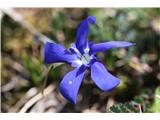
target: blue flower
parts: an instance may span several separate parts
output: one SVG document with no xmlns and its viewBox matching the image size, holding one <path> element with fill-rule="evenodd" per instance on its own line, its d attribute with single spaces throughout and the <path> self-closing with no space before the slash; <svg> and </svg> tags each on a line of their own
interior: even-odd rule
<svg viewBox="0 0 160 120">
<path fill-rule="evenodd" d="M 93 42 L 88 42 L 87 35 L 88 37 L 89 29 L 89 25 L 91 24 L 95 24 L 96 20 L 97 19 L 93 16 L 89 16 L 78 26 L 76 43 L 72 43 L 70 49 L 70 51 L 67 51 L 62 45 L 54 43 L 48 42 L 45 44 L 44 55 L 44 62 L 47 64 L 53 63 L 60 62 L 70 63 L 75 69 L 64 76 L 64 77 L 60 84 L 60 91 L 63 96 L 72 103 L 76 105 L 76 100 L 78 92 L 86 71 L 88 68 L 91 72 L 91 77 L 94 82 L 101 90 L 106 91 L 110 91 L 114 88 L 119 85 L 120 81 L 119 79 L 109 73 L 101 62 L 97 60 L 96 55 L 97 52 L 102 52 L 109 49 L 113 48 L 128 47 L 134 45 L 134 43 L 121 41 L 113 41 L 96 44 L 91 43 Z"/>
</svg>

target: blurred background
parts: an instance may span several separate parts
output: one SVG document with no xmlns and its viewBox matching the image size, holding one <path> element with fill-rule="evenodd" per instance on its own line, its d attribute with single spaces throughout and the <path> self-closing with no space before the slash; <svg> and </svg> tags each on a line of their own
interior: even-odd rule
<svg viewBox="0 0 160 120">
<path fill-rule="evenodd" d="M 29 8 L 21 8 L 17 9 L 3 10 L 0 12 L 1 26 L 1 112 L 160 112 L 160 33 L 160 9 L 156 8 L 133 8 L 121 8 L 117 9 L 109 8 L 61 8 L 51 9 L 35 8 L 37 9 Z M 44 46 L 43 42 L 48 39 L 52 40 L 63 45 L 67 48 L 70 48 L 70 43 L 75 42 L 76 38 L 76 30 L 79 23 L 89 15 L 94 15 L 97 19 L 97 24 L 90 27 L 89 39 L 96 43 L 117 40 L 121 40 L 135 42 L 137 46 L 130 47 L 126 49 L 113 49 L 102 53 L 98 53 L 97 56 L 111 73 L 121 79 L 121 82 L 119 86 L 111 92 L 107 93 L 100 90 L 94 85 L 90 77 L 90 73 L 88 72 L 81 86 L 78 96 L 78 102 L 76 105 L 72 105 L 61 96 L 59 92 L 58 86 L 64 75 L 73 69 L 70 65 L 64 64 L 62 65 L 58 64 L 54 65 L 53 69 L 48 72 L 50 66 L 43 63 L 43 50 Z M 41 93 L 43 90 L 43 96 Z"/>
</svg>

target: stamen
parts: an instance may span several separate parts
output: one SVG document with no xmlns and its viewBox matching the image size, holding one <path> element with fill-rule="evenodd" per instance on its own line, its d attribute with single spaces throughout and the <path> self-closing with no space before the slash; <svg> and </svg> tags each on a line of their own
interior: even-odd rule
<svg viewBox="0 0 160 120">
<path fill-rule="evenodd" d="M 82 63 L 85 65 L 89 64 L 89 63 L 91 59 L 90 60 L 90 56 L 87 52 L 86 54 L 83 54 L 81 58 Z"/>
<path fill-rule="evenodd" d="M 75 46 L 76 45 L 72 44 L 70 50 L 71 48 L 74 53 L 75 55 L 76 53 L 77 59 L 78 60 L 73 61 L 72 65 L 75 66 L 79 66 L 83 64 L 87 66 L 88 66 L 92 58 L 92 56 L 90 56 L 89 51 L 90 50 L 88 44 L 87 46 L 84 50 L 84 52 L 83 56 Z"/>
</svg>

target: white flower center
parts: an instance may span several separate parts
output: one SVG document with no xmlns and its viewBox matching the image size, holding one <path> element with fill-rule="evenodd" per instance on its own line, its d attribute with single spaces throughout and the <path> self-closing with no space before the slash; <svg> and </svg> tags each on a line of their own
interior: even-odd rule
<svg viewBox="0 0 160 120">
<path fill-rule="evenodd" d="M 91 59 L 90 60 L 90 55 L 87 53 L 86 53 L 82 55 L 80 59 L 84 65 L 90 64 L 89 63 Z"/>
<path fill-rule="evenodd" d="M 72 65 L 75 66 L 79 66 L 83 65 L 88 66 L 90 62 L 93 58 L 93 55 L 90 55 L 89 52 L 89 47 L 87 47 L 84 51 L 84 52 L 83 56 L 75 46 L 73 43 L 71 47 L 72 49 L 72 51 L 73 49 L 76 54 L 77 59 L 74 61 L 73 61 Z"/>
</svg>

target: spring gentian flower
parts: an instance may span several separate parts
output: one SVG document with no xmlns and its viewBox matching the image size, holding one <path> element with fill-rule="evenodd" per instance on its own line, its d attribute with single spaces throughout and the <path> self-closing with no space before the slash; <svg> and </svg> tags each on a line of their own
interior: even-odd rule
<svg viewBox="0 0 160 120">
<path fill-rule="evenodd" d="M 75 69 L 72 71 L 66 74 L 60 84 L 60 91 L 63 96 L 72 103 L 76 105 L 76 100 L 79 88 L 84 77 L 86 71 L 88 68 L 91 72 L 91 77 L 93 81 L 101 90 L 106 91 L 110 91 L 117 86 L 120 82 L 120 80 L 114 76 L 109 73 L 108 71 L 101 62 L 97 60 L 96 55 L 97 52 L 102 52 L 113 48 L 128 47 L 134 45 L 134 43 L 121 41 L 113 41 L 96 44 L 91 43 L 93 42 L 88 42 L 87 35 L 88 37 L 89 29 L 89 25 L 91 24 L 95 24 L 96 20 L 97 19 L 93 16 L 89 16 L 78 26 L 76 43 L 72 43 L 70 49 L 70 51 L 67 51 L 62 45 L 54 43 L 48 42 L 45 44 L 44 55 L 44 62 L 47 64 L 53 63 L 60 62 L 70 63 Z"/>
</svg>

